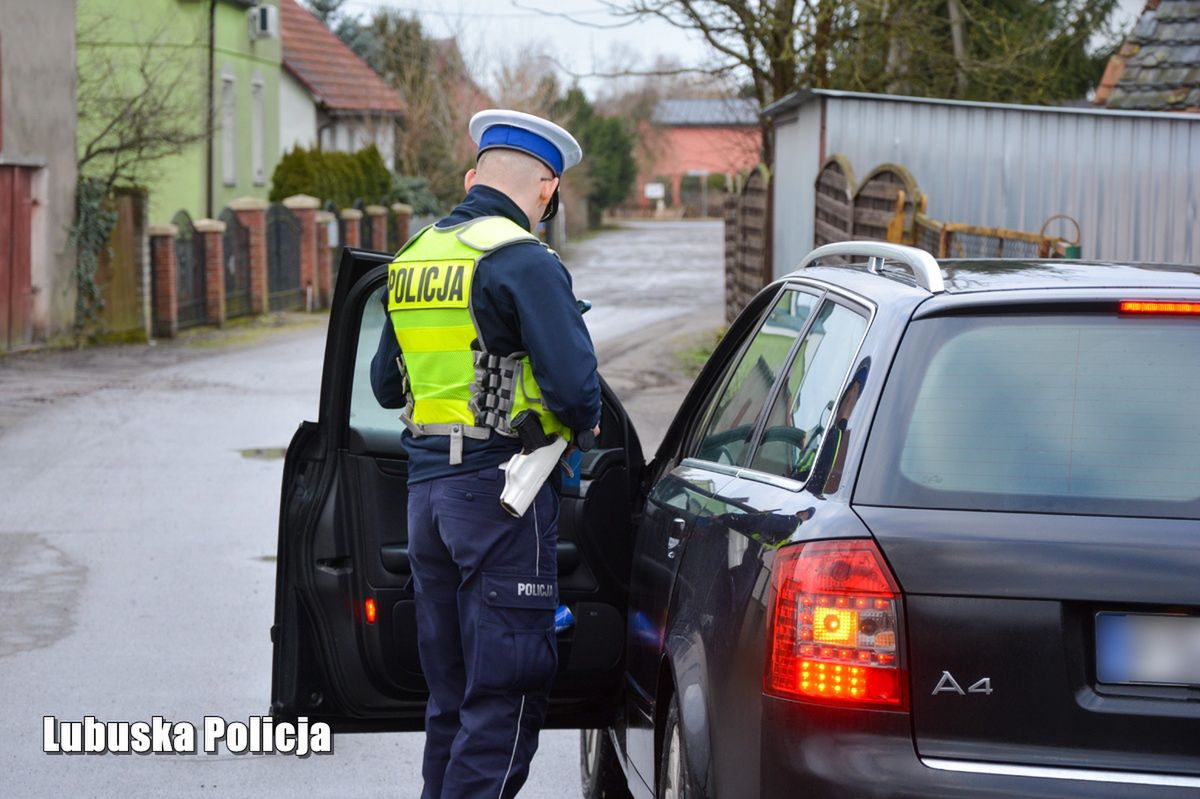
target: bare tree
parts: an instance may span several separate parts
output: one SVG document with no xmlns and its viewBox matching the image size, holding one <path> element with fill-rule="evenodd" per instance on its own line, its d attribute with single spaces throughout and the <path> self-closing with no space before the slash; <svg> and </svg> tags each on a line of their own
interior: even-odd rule
<svg viewBox="0 0 1200 799">
<path fill-rule="evenodd" d="M 100 313 L 105 303 L 102 289 L 97 282 L 97 269 L 118 217 L 111 207 L 114 189 L 142 186 L 154 176 L 158 164 L 211 136 L 212 124 L 207 109 L 207 60 L 189 53 L 203 53 L 200 37 L 181 49 L 169 34 L 180 32 L 161 27 L 144 36 L 131 35 L 128 20 L 95 16 L 80 19 L 76 48 L 78 68 L 76 87 L 78 179 L 74 217 L 70 235 L 76 251 L 75 276 L 76 302 L 75 335 L 79 344 L 100 328 Z M 122 31 L 122 40 L 134 39 L 134 45 L 111 41 L 113 31 Z"/>
<path fill-rule="evenodd" d="M 495 99 L 499 107 L 508 108 L 545 117 L 551 116 L 563 90 L 555 69 L 556 61 L 545 48 L 515 48 L 502 55 L 495 70 L 493 82 Z"/>
<path fill-rule="evenodd" d="M 167 29 L 159 28 L 130 46 L 113 46 L 99 32 L 113 29 L 114 21 L 100 18 L 88 20 L 79 37 L 77 47 L 80 54 L 77 87 L 78 170 L 82 176 L 99 180 L 107 192 L 115 187 L 140 185 L 153 176 L 157 163 L 205 140 L 214 128 L 203 103 L 196 100 L 206 96 L 205 70 L 202 60 L 179 56 L 180 48 L 167 45 Z"/>
<path fill-rule="evenodd" d="M 1103 68 L 1103 52 L 1095 53 L 1090 43 L 1097 34 L 1112 38 L 1107 26 L 1116 0 L 1007 0 L 1003 3 L 984 0 L 600 0 L 621 24 L 652 17 L 697 35 L 707 43 L 715 59 L 703 69 L 711 75 L 734 76 L 748 84 L 749 92 L 763 107 L 800 88 L 835 88 L 871 91 L 907 91 L 914 94 L 1005 101 L 1050 102 L 1082 95 Z M 764 119 L 762 126 L 765 161 L 773 161 L 772 130 Z M 544 13 L 566 17 L 583 26 L 612 27 L 547 9 Z M 517 5 L 536 10 L 527 0 Z"/>
<path fill-rule="evenodd" d="M 418 18 L 394 9 L 378 9 L 365 23 L 353 22 L 353 28 L 344 32 L 352 37 L 348 43 L 404 98 L 406 106 L 403 131 L 398 131 L 395 155 L 397 172 L 427 179 L 434 193 L 445 202 L 461 194 L 461 178 L 469 156 L 467 121 L 472 113 L 485 104 L 458 47 L 456 37 L 435 40 L 425 31 Z"/>
</svg>

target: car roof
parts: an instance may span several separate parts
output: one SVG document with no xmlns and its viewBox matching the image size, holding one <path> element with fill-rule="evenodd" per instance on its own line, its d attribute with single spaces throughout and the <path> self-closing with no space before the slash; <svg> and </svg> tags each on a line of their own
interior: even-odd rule
<svg viewBox="0 0 1200 799">
<path fill-rule="evenodd" d="M 1013 259 L 951 259 L 939 261 L 947 293 L 953 294 L 1005 290 L 1038 289 L 1167 288 L 1200 289 L 1200 265 L 1140 263 L 1105 261 Z"/>
<path fill-rule="evenodd" d="M 870 272 L 864 263 L 848 264 L 813 264 L 784 276 L 776 282 L 813 280 L 842 288 L 875 303 L 907 303 L 912 307 L 923 305 L 927 311 L 970 305 L 1041 301 L 1078 301 L 1129 292 L 1129 298 L 1140 298 L 1145 294 L 1200 296 L 1200 265 L 1136 263 L 1103 261 L 1016 259 L 946 259 L 937 262 L 944 284 L 944 292 L 932 293 L 916 284 L 913 274 L 902 266 L 889 264 L 880 272 Z"/>
</svg>

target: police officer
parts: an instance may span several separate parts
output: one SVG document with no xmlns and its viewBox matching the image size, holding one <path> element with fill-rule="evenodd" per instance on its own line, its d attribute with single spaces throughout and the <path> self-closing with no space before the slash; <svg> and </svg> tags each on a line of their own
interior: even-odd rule
<svg viewBox="0 0 1200 799">
<path fill-rule="evenodd" d="M 549 689 L 558 664 L 553 618 L 558 602 L 556 547 L 559 502 L 553 480 L 543 486 L 522 518 L 509 515 L 498 502 L 505 476 L 499 467 L 521 448 L 510 423 L 520 412 L 534 411 L 546 435 L 561 435 L 586 448 L 599 432 L 600 392 L 593 346 L 572 292 L 571 278 L 559 258 L 531 233 L 534 225 L 556 213 L 561 174 L 582 159 L 581 147 L 566 130 L 537 116 L 491 109 L 474 115 L 468 128 L 479 148 L 475 167 L 465 175 L 466 198 L 449 215 L 418 233 L 402 248 L 389 268 L 386 322 L 372 366 L 372 387 L 383 407 L 402 408 L 409 473 L 408 538 L 415 590 L 420 661 L 430 689 L 426 718 L 423 797 L 512 797 L 525 781 L 547 707 Z"/>
</svg>

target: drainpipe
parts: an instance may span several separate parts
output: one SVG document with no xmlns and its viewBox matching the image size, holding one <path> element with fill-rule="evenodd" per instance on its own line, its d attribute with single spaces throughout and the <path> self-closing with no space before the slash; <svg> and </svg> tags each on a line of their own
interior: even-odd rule
<svg viewBox="0 0 1200 799">
<path fill-rule="evenodd" d="M 207 61 L 207 81 L 206 158 L 205 218 L 213 218 L 213 157 L 214 119 L 214 54 L 215 32 L 215 13 L 217 0 L 210 0 L 209 11 Z"/>
</svg>

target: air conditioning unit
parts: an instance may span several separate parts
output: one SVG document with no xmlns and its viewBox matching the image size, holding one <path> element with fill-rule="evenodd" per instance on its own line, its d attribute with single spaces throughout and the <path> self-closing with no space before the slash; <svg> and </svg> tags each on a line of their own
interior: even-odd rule
<svg viewBox="0 0 1200 799">
<path fill-rule="evenodd" d="M 247 11 L 249 27 L 249 35 L 251 40 L 274 37 L 279 36 L 279 25 L 278 10 L 275 6 L 267 5 L 257 5 Z"/>
</svg>

